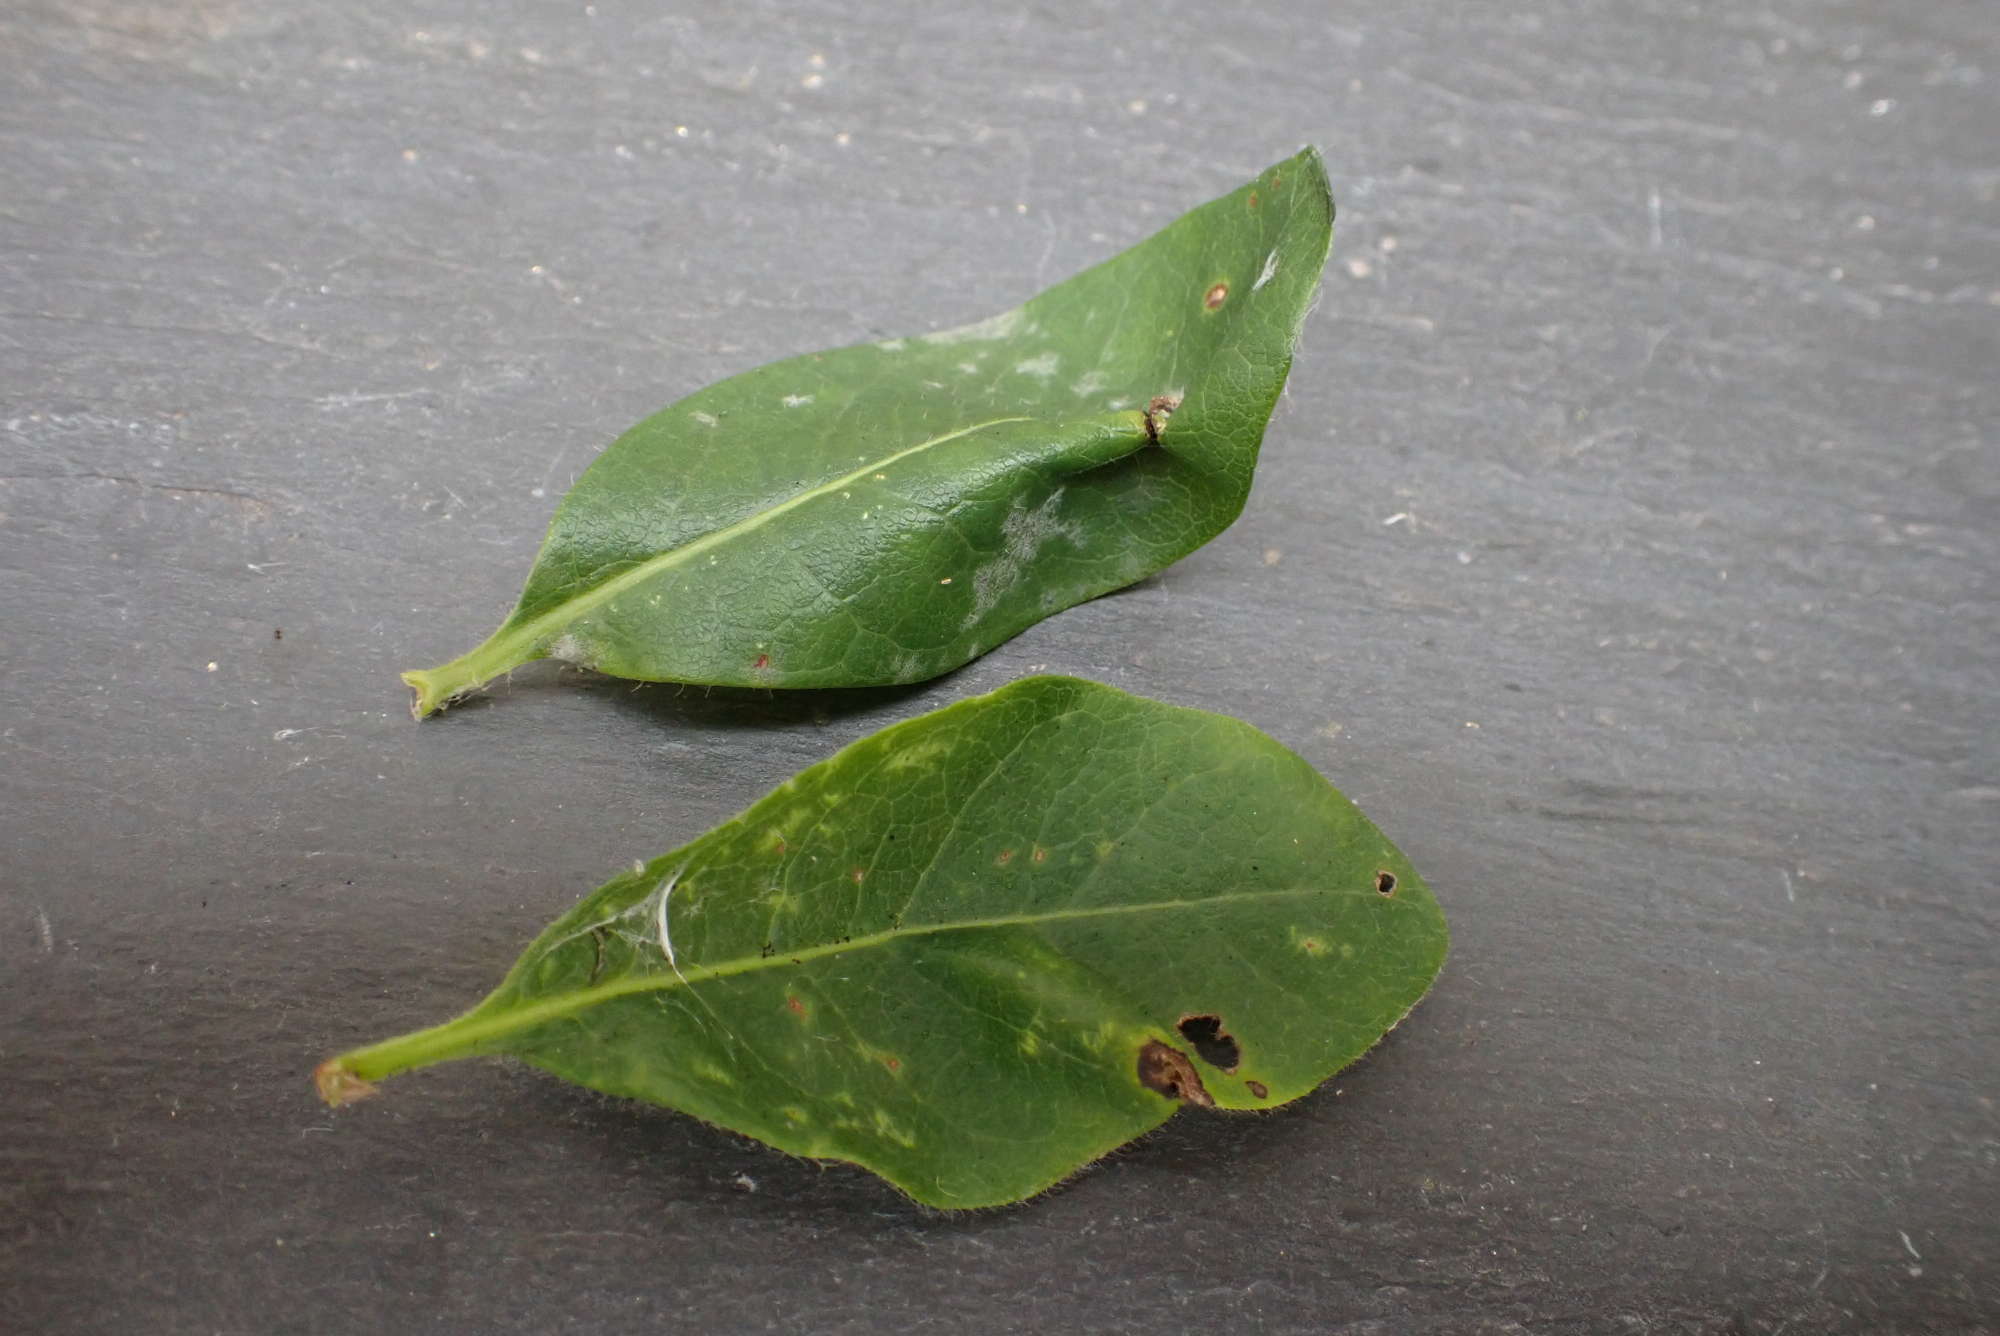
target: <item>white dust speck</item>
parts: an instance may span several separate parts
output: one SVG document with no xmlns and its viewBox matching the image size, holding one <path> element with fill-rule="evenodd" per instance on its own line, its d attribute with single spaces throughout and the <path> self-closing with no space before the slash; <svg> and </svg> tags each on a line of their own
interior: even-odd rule
<svg viewBox="0 0 2000 1336">
<path fill-rule="evenodd" d="M 798 407 L 814 403 L 814 396 L 810 394 L 802 395 L 785 395 L 782 401 L 786 407 Z"/>
<path fill-rule="evenodd" d="M 1884 117 L 1891 113 L 1897 105 L 1895 99 L 1885 98 L 1873 101 L 1869 108 L 1869 114 L 1874 117 Z"/>
<path fill-rule="evenodd" d="M 935 344 L 953 344 L 965 342 L 988 341 L 1003 339 L 1023 330 L 1023 316 L 1019 307 L 984 320 L 955 328 L 938 331 L 922 336 L 924 342 Z"/>
<path fill-rule="evenodd" d="M 1351 257 L 1347 262 L 1346 267 L 1351 276 L 1357 279 L 1365 279 L 1373 274 L 1373 265 L 1365 257 Z"/>
<path fill-rule="evenodd" d="M 1071 387 L 1074 394 L 1080 397 L 1089 397 L 1101 391 L 1107 383 L 1106 377 L 1099 371 L 1094 370 L 1085 374 Z"/>
<path fill-rule="evenodd" d="M 1283 553 L 1280 549 L 1274 547 L 1265 549 L 1262 555 L 1262 562 L 1267 567 L 1273 567 L 1281 563 Z"/>
<path fill-rule="evenodd" d="M 1399 512 L 1389 517 L 1385 518 L 1381 523 L 1385 526 L 1392 526 L 1401 523 L 1408 522 L 1411 518 L 1408 512 Z"/>
<path fill-rule="evenodd" d="M 53 954 L 55 943 L 51 922 L 45 909 L 38 906 L 35 915 L 37 930 L 43 954 Z"/>
<path fill-rule="evenodd" d="M 1914 1259 L 1922 1260 L 1921 1255 L 1915 1247 L 1908 1233 L 1899 1229 L 1898 1234 L 1905 1248 Z"/>
<path fill-rule="evenodd" d="M 281 728 L 273 732 L 272 737 L 274 741 L 283 741 L 292 737 L 302 734 L 304 730 L 293 728 Z"/>
<path fill-rule="evenodd" d="M 1059 355 L 1052 351 L 1043 353 L 1035 357 L 1022 360 L 1015 365 L 1014 371 L 1019 374 L 1026 375 L 1042 380 L 1047 380 L 1055 374 L 1059 364 Z"/>
<path fill-rule="evenodd" d="M 206 671 L 210 673 L 214 673 L 218 671 L 219 667 L 218 663 L 214 661 L 209 661 L 206 665 Z"/>
<path fill-rule="evenodd" d="M 738 1173 L 732 1180 L 733 1184 L 741 1190 L 748 1193 L 755 1193 L 759 1186 L 757 1180 L 746 1173 Z"/>
<path fill-rule="evenodd" d="M 719 424 L 719 420 L 715 415 L 702 411 L 693 411 L 690 415 L 695 422 L 708 427 L 714 427 Z"/>
<path fill-rule="evenodd" d="M 1274 249 L 1267 255 L 1259 275 L 1253 283 L 1252 292 L 1257 291 L 1267 284 L 1277 273 L 1279 260 L 1278 250 Z"/>
</svg>

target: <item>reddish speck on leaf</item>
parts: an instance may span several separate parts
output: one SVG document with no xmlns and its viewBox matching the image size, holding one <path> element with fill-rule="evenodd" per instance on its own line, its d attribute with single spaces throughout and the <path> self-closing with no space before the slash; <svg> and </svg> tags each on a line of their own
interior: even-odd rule
<svg viewBox="0 0 2000 1336">
<path fill-rule="evenodd" d="M 770 658 L 768 654 L 760 654 L 755 661 L 753 667 L 758 670 L 763 670 L 768 668 L 770 663 Z"/>
<path fill-rule="evenodd" d="M 787 1009 L 797 1016 L 804 1016 L 807 1010 L 805 1005 L 797 996 L 788 996 L 786 1002 Z"/>
<path fill-rule="evenodd" d="M 1249 209 L 1255 210 L 1259 207 L 1260 199 L 1258 192 L 1253 189 L 1248 194 L 1247 201 Z"/>
<path fill-rule="evenodd" d="M 1045 862 L 1047 857 L 1047 850 L 1039 846 L 1035 846 L 1032 855 L 1032 861 L 1038 864 Z"/>
<path fill-rule="evenodd" d="M 1012 848 L 1001 851 L 996 860 L 996 864 L 1002 866 L 1009 864 L 1015 856 L 1015 852 Z"/>
<path fill-rule="evenodd" d="M 1218 309 L 1227 298 L 1229 289 L 1226 283 L 1218 282 L 1206 291 L 1204 298 L 1204 304 L 1207 309 L 1212 310 Z"/>
<path fill-rule="evenodd" d="M 902 1064 L 900 1059 L 894 1056 L 890 1056 L 885 1059 L 885 1064 L 890 1071 L 900 1071 Z"/>
<path fill-rule="evenodd" d="M 780 855 L 786 853 L 788 847 L 786 841 L 781 837 L 775 840 L 773 847 L 773 852 Z"/>
</svg>

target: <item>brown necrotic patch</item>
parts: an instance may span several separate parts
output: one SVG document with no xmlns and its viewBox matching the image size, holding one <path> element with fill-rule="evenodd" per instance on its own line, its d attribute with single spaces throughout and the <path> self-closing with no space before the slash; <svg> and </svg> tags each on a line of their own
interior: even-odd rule
<svg viewBox="0 0 2000 1336">
<path fill-rule="evenodd" d="M 1260 1100 L 1268 1098 L 1268 1087 L 1262 1082 L 1252 1080 L 1246 1082 L 1246 1087 L 1253 1096 Z"/>
<path fill-rule="evenodd" d="M 1217 282 L 1208 289 L 1204 295 L 1204 304 L 1205 308 L 1212 311 L 1221 307 L 1227 299 L 1229 292 L 1229 288 L 1226 282 Z"/>
<path fill-rule="evenodd" d="M 1149 1040 L 1139 1049 L 1137 1065 L 1138 1079 L 1143 1086 L 1169 1098 L 1204 1107 L 1212 1107 L 1214 1102 L 1186 1054 L 1157 1040 Z"/>
<path fill-rule="evenodd" d="M 1202 1059 L 1225 1072 L 1233 1072 L 1241 1062 L 1241 1046 L 1224 1028 L 1220 1017 L 1212 1014 L 1182 1016 L 1177 1025 L 1178 1032 L 1191 1044 Z"/>
</svg>

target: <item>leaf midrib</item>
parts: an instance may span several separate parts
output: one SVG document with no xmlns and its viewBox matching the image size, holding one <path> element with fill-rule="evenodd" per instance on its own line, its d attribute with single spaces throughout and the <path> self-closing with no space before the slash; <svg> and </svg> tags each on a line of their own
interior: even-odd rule
<svg viewBox="0 0 2000 1336">
<path fill-rule="evenodd" d="M 912 445 L 867 463 L 850 472 L 803 491 L 681 545 L 667 549 L 574 596 L 565 599 L 517 628 L 508 638 L 538 648 L 542 639 L 621 593 L 686 560 L 758 528 L 816 498 L 833 493 L 916 454 L 990 427 L 1034 420 L 1027 416 L 1008 416 L 971 424 Z"/>
<path fill-rule="evenodd" d="M 736 958 L 711 965 L 682 965 L 677 973 L 648 973 L 514 1008 L 495 1016 L 482 1018 L 477 1010 L 430 1033 L 451 1032 L 454 1050 L 463 1051 L 497 1037 L 559 1019 L 621 997 L 691 986 L 703 981 L 803 965 L 807 962 L 880 946 L 904 939 L 994 928 L 1025 927 L 1091 918 L 1204 908 L 1235 903 L 1289 899 L 1325 895 L 1379 899 L 1373 890 L 1346 891 L 1327 887 L 1300 887 L 1218 894 L 1195 899 L 1173 899 L 1136 904 L 1099 906 L 899 927 L 811 947 Z"/>
</svg>

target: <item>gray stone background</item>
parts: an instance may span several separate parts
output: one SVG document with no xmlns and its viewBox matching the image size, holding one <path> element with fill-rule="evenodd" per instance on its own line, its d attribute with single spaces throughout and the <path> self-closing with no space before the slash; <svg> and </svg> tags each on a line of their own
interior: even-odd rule
<svg viewBox="0 0 2000 1336">
<path fill-rule="evenodd" d="M 721 1331 L 1964 1332 L 2000 1330 L 1996 1109 L 2000 475 L 2000 15 L 1990 3 L 1061 4 L 1036 6 L 8 0 L 0 30 L 0 1323 L 18 1332 Z M 1308 1100 L 1259 1119 L 1187 1115 L 1040 1201 L 965 1218 L 924 1213 L 861 1171 L 801 1163 L 686 1119 L 490 1061 L 435 1068 L 333 1116 L 306 1081 L 323 1055 L 456 1012 L 493 984 L 531 934 L 616 867 L 679 843 L 866 731 L 1046 667 L 1246 718 L 1303 753 L 1400 840 L 1450 911 L 1456 950 L 1433 996 L 1384 1046 Z M 782 355 L 978 318 L 1123 247 L 1308 141 L 1324 147 L 1340 207 L 1333 260 L 1244 518 L 1164 576 L 1053 620 L 924 689 L 760 699 L 524 669 L 487 704 L 417 727 L 394 675 L 468 648 L 506 612 L 561 489 L 627 424 L 702 384 Z"/>
</svg>

